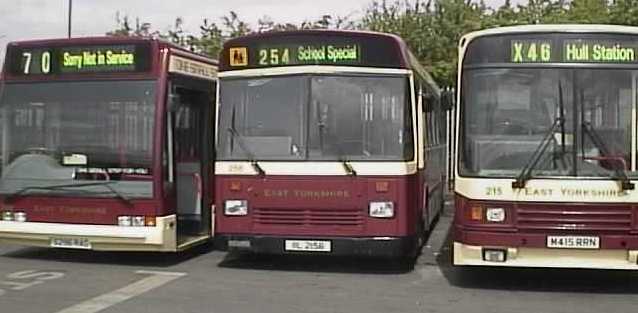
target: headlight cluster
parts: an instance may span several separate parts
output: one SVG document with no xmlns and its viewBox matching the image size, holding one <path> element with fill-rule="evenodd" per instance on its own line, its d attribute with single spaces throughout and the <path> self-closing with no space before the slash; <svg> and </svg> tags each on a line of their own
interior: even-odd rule
<svg viewBox="0 0 638 313">
<path fill-rule="evenodd" d="M 151 227 L 156 226 L 156 221 L 155 217 L 141 216 L 118 216 L 118 226 L 127 227 L 143 227 L 147 226 Z"/>
<path fill-rule="evenodd" d="M 0 217 L 2 221 L 27 222 L 27 214 L 24 212 L 22 212 L 4 211 Z"/>
<path fill-rule="evenodd" d="M 471 206 L 470 211 L 469 218 L 474 221 L 482 222 L 486 221 L 492 223 L 501 223 L 505 222 L 506 218 L 506 210 L 501 207 L 484 207 L 479 205 L 477 206 Z"/>
<path fill-rule="evenodd" d="M 370 202 L 369 207 L 369 215 L 370 217 L 379 218 L 393 218 L 395 213 L 394 210 L 394 206 L 393 202 Z"/>
<path fill-rule="evenodd" d="M 506 217 L 505 209 L 503 208 L 486 208 L 486 220 L 489 222 L 494 222 L 501 223 L 505 221 Z"/>
<path fill-rule="evenodd" d="M 246 200 L 227 200 L 224 204 L 224 214 L 228 216 L 244 216 L 248 215 L 248 201 Z"/>
</svg>

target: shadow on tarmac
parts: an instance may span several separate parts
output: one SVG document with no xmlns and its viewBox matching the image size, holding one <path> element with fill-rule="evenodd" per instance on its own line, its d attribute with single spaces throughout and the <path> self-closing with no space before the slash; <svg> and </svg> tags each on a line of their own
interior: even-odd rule
<svg viewBox="0 0 638 313">
<path fill-rule="evenodd" d="M 523 268 L 481 267 L 456 267 L 452 265 L 451 236 L 449 232 L 447 238 L 437 258 L 438 265 L 444 276 L 450 284 L 459 288 L 504 290 L 515 291 L 589 293 L 600 294 L 638 294 L 638 273 L 633 271 L 611 270 L 569 269 Z"/>
<path fill-rule="evenodd" d="M 406 260 L 378 259 L 372 258 L 357 258 L 326 256 L 308 255 L 271 255 L 240 253 L 228 253 L 224 259 L 218 265 L 219 267 L 226 268 L 260 270 L 271 271 L 286 271 L 309 272 L 332 273 L 391 274 L 403 274 L 411 272 L 414 268 L 414 259 Z"/>
<path fill-rule="evenodd" d="M 205 244 L 193 248 L 183 252 L 173 253 L 141 252 L 107 252 L 59 249 L 41 248 L 27 248 L 19 249 L 2 254 L 2 257 L 8 258 L 38 260 L 54 262 L 118 265 L 129 266 L 158 267 L 170 267 L 211 252 L 213 249 L 213 244 Z"/>
</svg>

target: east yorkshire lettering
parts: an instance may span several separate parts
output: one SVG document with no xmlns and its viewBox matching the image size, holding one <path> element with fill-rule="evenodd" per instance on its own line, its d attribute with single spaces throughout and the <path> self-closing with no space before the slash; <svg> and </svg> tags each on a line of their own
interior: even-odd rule
<svg viewBox="0 0 638 313">
<path fill-rule="evenodd" d="M 558 189 L 546 188 L 537 188 L 527 187 L 517 192 L 518 194 L 530 197 L 550 197 L 556 195 L 567 197 L 582 197 L 605 198 L 611 198 L 628 196 L 628 192 L 615 189 L 597 189 L 575 188 L 569 188 L 563 187 Z"/>
<path fill-rule="evenodd" d="M 350 192 L 346 190 L 298 190 L 276 189 L 278 190 L 270 189 L 264 189 L 264 196 L 269 198 L 278 197 L 289 197 L 291 196 L 299 198 L 350 198 Z"/>
</svg>

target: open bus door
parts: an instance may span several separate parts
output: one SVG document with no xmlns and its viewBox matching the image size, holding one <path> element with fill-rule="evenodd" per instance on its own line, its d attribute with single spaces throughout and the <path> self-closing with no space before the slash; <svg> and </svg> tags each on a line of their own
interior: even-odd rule
<svg viewBox="0 0 638 313">
<path fill-rule="evenodd" d="M 198 244 L 207 242 L 212 236 L 212 221 L 210 208 L 213 200 L 211 182 L 213 167 L 214 109 L 215 89 L 213 84 L 202 84 L 184 78 L 183 81 L 173 81 L 169 98 L 169 112 L 167 120 L 169 146 L 173 177 L 177 219 L 177 250 L 183 250 Z"/>
</svg>

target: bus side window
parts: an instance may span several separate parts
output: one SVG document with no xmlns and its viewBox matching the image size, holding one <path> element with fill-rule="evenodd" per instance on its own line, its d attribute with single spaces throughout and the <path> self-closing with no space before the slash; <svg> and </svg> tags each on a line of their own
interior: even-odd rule
<svg viewBox="0 0 638 313">
<path fill-rule="evenodd" d="M 429 90 L 420 86 L 420 93 L 422 101 L 424 118 L 423 117 L 424 125 L 425 138 L 426 140 L 425 147 L 429 148 L 436 145 L 436 137 L 434 131 L 434 122 L 435 124 L 433 113 L 434 113 L 435 99 L 432 95 Z"/>
</svg>

